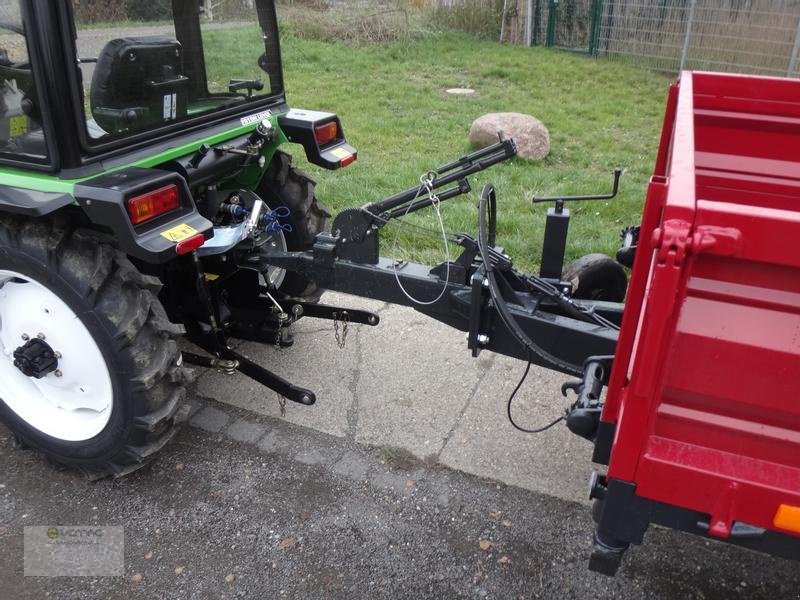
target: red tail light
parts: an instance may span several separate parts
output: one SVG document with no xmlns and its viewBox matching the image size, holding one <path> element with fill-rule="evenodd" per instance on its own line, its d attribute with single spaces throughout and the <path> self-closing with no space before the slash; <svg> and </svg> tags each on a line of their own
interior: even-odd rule
<svg viewBox="0 0 800 600">
<path fill-rule="evenodd" d="M 178 208 L 180 203 L 177 185 L 172 184 L 127 200 L 127 207 L 130 218 L 133 225 L 137 225 Z"/>
<path fill-rule="evenodd" d="M 338 135 L 338 126 L 335 120 L 334 121 L 318 126 L 314 129 L 317 143 L 321 146 L 330 142 L 336 139 Z"/>
</svg>

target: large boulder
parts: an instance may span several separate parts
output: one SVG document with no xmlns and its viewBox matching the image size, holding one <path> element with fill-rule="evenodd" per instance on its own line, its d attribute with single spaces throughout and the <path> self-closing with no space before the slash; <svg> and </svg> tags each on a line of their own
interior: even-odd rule
<svg viewBox="0 0 800 600">
<path fill-rule="evenodd" d="M 549 132 L 542 122 L 532 116 L 519 113 L 507 112 L 509 113 L 490 113 L 482 116 L 475 120 L 470 128 L 469 139 L 472 145 L 483 148 L 498 142 L 498 133 L 502 131 L 506 136 L 514 139 L 517 145 L 519 156 L 526 159 L 535 160 L 541 160 L 549 154 L 550 148 L 550 141 Z"/>
</svg>

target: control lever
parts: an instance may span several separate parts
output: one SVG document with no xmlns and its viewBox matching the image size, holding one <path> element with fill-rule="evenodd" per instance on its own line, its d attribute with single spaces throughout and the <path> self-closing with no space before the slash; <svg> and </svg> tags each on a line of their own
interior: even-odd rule
<svg viewBox="0 0 800 600">
<path fill-rule="evenodd" d="M 613 172 L 613 185 L 612 190 L 609 194 L 546 197 L 532 197 L 532 203 L 555 202 L 554 207 L 548 208 L 540 264 L 540 277 L 558 283 L 561 279 L 566 248 L 570 217 L 569 210 L 564 207 L 566 201 L 608 200 L 613 198 L 617 195 L 619 188 L 619 181 L 623 170 L 618 167 Z"/>
<path fill-rule="evenodd" d="M 260 79 L 248 80 L 231 79 L 228 88 L 231 93 L 241 90 L 247 90 L 247 98 L 251 98 L 253 91 L 262 91 L 264 88 L 264 82 Z"/>
<path fill-rule="evenodd" d="M 565 196 L 543 197 L 538 197 L 534 196 L 530 202 L 534 203 L 555 202 L 557 212 L 563 211 L 564 202 L 571 201 L 607 200 L 614 198 L 618 193 L 619 185 L 619 181 L 623 171 L 620 167 L 616 167 L 613 173 L 613 185 L 612 190 L 609 194 L 587 195 Z"/>
</svg>

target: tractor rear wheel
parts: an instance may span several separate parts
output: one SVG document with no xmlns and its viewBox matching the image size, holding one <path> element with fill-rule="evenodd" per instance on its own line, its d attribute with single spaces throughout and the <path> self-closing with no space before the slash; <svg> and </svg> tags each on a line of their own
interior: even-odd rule
<svg viewBox="0 0 800 600">
<path fill-rule="evenodd" d="M 327 208 L 318 200 L 315 194 L 316 183 L 309 175 L 292 166 L 292 156 L 278 150 L 269 166 L 257 190 L 257 194 L 273 209 L 285 205 L 290 211 L 288 222 L 293 230 L 284 232 L 287 249 L 291 251 L 304 251 L 312 248 L 315 236 L 325 230 L 328 219 L 331 215 Z M 279 287 L 280 291 L 290 296 L 310 300 L 318 300 L 322 292 L 315 283 L 296 272 L 287 272 Z"/>
<path fill-rule="evenodd" d="M 174 417 L 185 396 L 186 371 L 181 365 L 181 355 L 174 338 L 181 333 L 182 327 L 170 323 L 157 297 L 160 281 L 141 274 L 126 256 L 92 232 L 76 231 L 67 219 L 34 220 L 0 215 L 0 420 L 10 429 L 20 444 L 43 452 L 50 461 L 79 469 L 92 478 L 123 475 L 143 465 L 170 440 L 175 431 Z"/>
</svg>

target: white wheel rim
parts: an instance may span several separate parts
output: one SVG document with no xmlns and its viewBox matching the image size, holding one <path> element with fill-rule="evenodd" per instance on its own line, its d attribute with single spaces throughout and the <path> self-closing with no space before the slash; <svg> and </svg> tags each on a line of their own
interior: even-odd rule
<svg viewBox="0 0 800 600">
<path fill-rule="evenodd" d="M 28 276 L 11 271 L 0 270 L 0 399 L 26 423 L 45 434 L 61 440 L 74 442 L 91 439 L 101 432 L 108 423 L 113 408 L 113 388 L 106 361 L 88 329 L 72 310 L 52 291 Z M 14 365 L 13 351 L 25 344 L 26 338 L 33 338 L 42 334 L 47 344 L 60 355 L 57 370 L 39 379 L 27 376 Z"/>
</svg>

